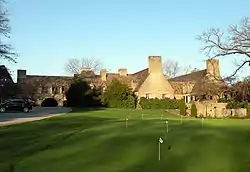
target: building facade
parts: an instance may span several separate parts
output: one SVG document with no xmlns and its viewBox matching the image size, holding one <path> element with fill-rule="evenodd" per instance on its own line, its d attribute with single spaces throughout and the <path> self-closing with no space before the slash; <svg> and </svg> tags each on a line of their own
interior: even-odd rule
<svg viewBox="0 0 250 172">
<path fill-rule="evenodd" d="M 88 68 L 84 68 L 81 73 L 73 76 L 50 76 L 28 75 L 26 70 L 17 70 L 17 78 L 18 85 L 29 90 L 29 93 L 24 93 L 36 98 L 38 105 L 45 99 L 51 97 L 56 99 L 60 105 L 66 100 L 65 93 L 69 87 L 75 77 L 81 77 L 87 79 L 93 85 L 102 86 L 105 88 L 108 82 L 112 81 L 114 78 L 119 79 L 125 80 L 131 87 L 135 92 L 138 97 L 155 98 L 163 99 L 162 98 L 180 99 L 184 98 L 187 104 L 192 100 L 196 99 L 197 94 L 201 92 L 201 88 L 205 81 L 207 82 L 215 84 L 222 80 L 221 79 L 219 65 L 219 61 L 216 59 L 208 59 L 206 62 L 206 69 L 198 71 L 172 78 L 168 79 L 163 73 L 162 60 L 161 56 L 148 56 L 148 68 L 142 70 L 132 74 L 128 74 L 127 68 L 120 68 L 117 73 L 108 73 L 106 69 L 102 69 L 99 75 L 93 74 L 95 73 Z"/>
</svg>

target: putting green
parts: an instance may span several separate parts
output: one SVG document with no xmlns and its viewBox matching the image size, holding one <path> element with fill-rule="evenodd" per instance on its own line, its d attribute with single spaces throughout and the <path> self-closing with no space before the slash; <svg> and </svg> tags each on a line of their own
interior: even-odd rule
<svg viewBox="0 0 250 172">
<path fill-rule="evenodd" d="M 202 129 L 202 124 L 200 119 L 189 119 L 183 118 L 182 123 L 180 117 L 171 115 L 161 110 L 137 110 L 115 109 L 106 109 L 104 110 L 89 110 L 73 112 L 66 115 L 29 123 L 0 128 L 0 171 L 31 172 L 46 172 L 50 171 L 67 172 L 137 172 L 161 172 L 165 171 L 180 172 L 250 172 L 250 120 L 204 120 L 204 126 Z M 159 162 L 159 140 L 160 136 L 163 140 L 161 147 L 161 158 Z M 168 120 L 168 133 L 167 128 L 166 120 Z M 126 129 L 126 117 L 128 120 Z"/>
</svg>

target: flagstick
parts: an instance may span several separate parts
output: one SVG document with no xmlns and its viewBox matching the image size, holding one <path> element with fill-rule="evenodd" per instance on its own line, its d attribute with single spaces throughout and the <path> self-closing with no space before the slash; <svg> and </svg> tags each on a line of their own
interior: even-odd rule
<svg viewBox="0 0 250 172">
<path fill-rule="evenodd" d="M 166 127 L 168 133 L 168 119 L 166 122 Z"/>
<path fill-rule="evenodd" d="M 161 143 L 159 141 L 159 162 L 161 159 Z"/>
<path fill-rule="evenodd" d="M 161 145 L 163 142 L 163 140 L 160 136 L 159 141 L 159 162 L 161 159 Z"/>
<path fill-rule="evenodd" d="M 128 118 L 126 118 L 126 127 L 127 129 L 127 124 Z"/>
</svg>

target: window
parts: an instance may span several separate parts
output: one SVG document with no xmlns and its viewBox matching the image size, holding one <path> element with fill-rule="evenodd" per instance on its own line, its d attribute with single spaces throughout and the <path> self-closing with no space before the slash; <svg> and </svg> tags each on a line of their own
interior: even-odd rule
<svg viewBox="0 0 250 172">
<path fill-rule="evenodd" d="M 227 101 L 228 99 L 228 95 L 226 94 L 225 93 L 224 97 Z"/>
<path fill-rule="evenodd" d="M 146 99 L 150 99 L 150 94 L 148 92 L 146 95 Z"/>
<path fill-rule="evenodd" d="M 52 86 L 52 93 L 56 93 L 57 90 L 55 86 Z"/>
</svg>

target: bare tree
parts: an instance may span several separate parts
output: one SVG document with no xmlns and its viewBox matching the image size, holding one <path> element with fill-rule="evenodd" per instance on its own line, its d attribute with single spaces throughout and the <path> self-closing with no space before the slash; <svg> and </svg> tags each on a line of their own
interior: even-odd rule
<svg viewBox="0 0 250 172">
<path fill-rule="evenodd" d="M 178 75 L 181 69 L 180 65 L 179 65 L 178 61 L 173 60 L 169 59 L 167 59 L 163 64 L 163 70 L 165 75 L 169 78 L 170 78 L 174 77 Z"/>
<path fill-rule="evenodd" d="M 16 63 L 16 54 L 14 53 L 12 48 L 11 45 L 7 44 L 5 44 L 1 41 L 5 38 L 10 38 L 10 32 L 11 30 L 9 24 L 10 21 L 8 17 L 8 11 L 4 6 L 6 2 L 5 0 L 0 0 L 0 58 L 4 60 L 8 60 L 8 61 Z"/>
<path fill-rule="evenodd" d="M 189 74 L 188 73 L 192 72 L 192 67 L 189 63 L 189 65 L 183 67 L 182 71 L 184 71 L 181 73 L 185 74 Z"/>
<path fill-rule="evenodd" d="M 239 102 L 247 101 L 248 103 L 250 100 L 250 80 L 245 79 L 247 80 L 241 81 L 236 83 L 231 86 L 229 92 L 230 92 L 233 99 Z"/>
<path fill-rule="evenodd" d="M 237 73 L 245 64 L 249 64 L 250 66 L 250 18 L 248 17 L 244 17 L 238 25 L 230 25 L 226 34 L 223 30 L 219 29 L 212 28 L 198 36 L 198 40 L 202 41 L 205 44 L 202 50 L 205 54 L 207 56 L 210 58 L 214 58 L 226 56 L 238 55 L 244 58 L 236 68 L 234 72 L 229 76 L 224 79 L 232 79 Z"/>
<path fill-rule="evenodd" d="M 189 73 L 193 70 L 190 69 L 192 69 L 191 65 L 183 66 L 181 66 L 179 62 L 171 59 L 167 59 L 163 64 L 163 72 L 166 77 L 170 78 Z"/>
<path fill-rule="evenodd" d="M 79 59 L 75 58 L 69 59 L 65 67 L 66 71 L 71 74 L 80 74 L 82 70 L 82 69 L 86 68 L 90 68 L 94 73 L 98 73 L 100 70 L 102 66 L 101 61 L 99 59 L 92 57 L 88 57 L 90 58 L 85 58 Z"/>
</svg>

